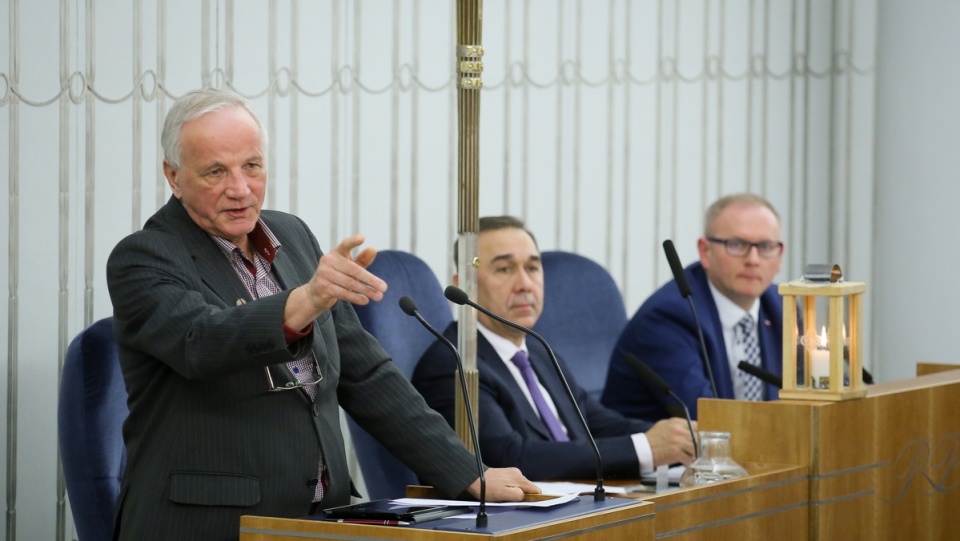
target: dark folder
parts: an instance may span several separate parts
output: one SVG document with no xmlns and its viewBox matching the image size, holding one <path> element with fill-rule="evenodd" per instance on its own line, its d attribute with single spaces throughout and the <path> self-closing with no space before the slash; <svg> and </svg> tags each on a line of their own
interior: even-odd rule
<svg viewBox="0 0 960 541">
<path fill-rule="evenodd" d="M 405 522 L 423 522 L 470 512 L 470 507 L 441 505 L 425 506 L 414 506 L 394 503 L 388 499 L 382 499 L 362 503 L 330 508 L 324 511 L 324 515 L 327 519 L 344 520 L 354 519 L 393 520 Z"/>
</svg>

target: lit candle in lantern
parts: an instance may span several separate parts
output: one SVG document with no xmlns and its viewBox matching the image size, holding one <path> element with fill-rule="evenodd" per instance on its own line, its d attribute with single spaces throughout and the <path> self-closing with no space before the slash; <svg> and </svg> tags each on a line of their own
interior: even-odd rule
<svg viewBox="0 0 960 541">
<path fill-rule="evenodd" d="M 843 357 L 844 361 L 849 361 L 849 345 L 848 341 L 846 325 L 844 324 L 842 328 L 844 349 L 843 347 Z"/>
<path fill-rule="evenodd" d="M 810 349 L 811 357 L 811 365 L 812 387 L 819 389 L 824 389 L 829 387 L 830 364 L 830 353 L 827 344 L 826 326 L 823 326 L 820 337 L 816 347 Z"/>
</svg>

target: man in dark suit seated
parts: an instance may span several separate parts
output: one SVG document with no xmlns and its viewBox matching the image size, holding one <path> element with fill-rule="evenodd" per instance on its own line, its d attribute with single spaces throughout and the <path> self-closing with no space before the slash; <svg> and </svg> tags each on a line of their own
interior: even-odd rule
<svg viewBox="0 0 960 541">
<path fill-rule="evenodd" d="M 525 334 L 478 313 L 477 361 L 479 376 L 479 441 L 484 461 L 490 465 L 519 467 L 531 480 L 592 479 L 596 473 L 596 460 L 592 447 L 546 351 L 539 342 L 527 339 Z M 541 313 L 544 283 L 539 250 L 533 236 L 518 219 L 505 216 L 481 218 L 478 237 L 478 303 L 504 318 L 531 328 Z M 686 420 L 675 418 L 654 424 L 627 418 L 600 405 L 572 380 L 569 369 L 563 371 L 599 448 L 606 477 L 635 478 L 661 464 L 688 463 L 693 459 L 694 449 Z M 413 374 L 413 383 L 431 406 L 453 424 L 456 359 L 449 349 L 438 340 L 422 356 Z M 455 322 L 445 330 L 445 337 L 456 343 L 458 328 Z"/>
<path fill-rule="evenodd" d="M 267 178 L 266 137 L 261 122 L 242 97 L 226 91 L 207 89 L 188 93 L 171 106 L 163 128 L 164 172 L 174 196 L 137 232 L 123 239 L 109 257 L 107 272 L 130 414 L 123 427 L 127 456 L 115 528 L 114 539 L 236 540 L 241 514 L 299 518 L 320 509 L 348 504 L 353 492 L 339 419 L 338 405 L 426 481 L 453 497 L 465 491 L 477 498 L 480 485 L 475 460 L 440 416 L 429 408 L 371 335 L 362 329 L 351 305 L 380 300 L 388 285 L 365 269 L 376 255 L 372 247 L 350 256 L 364 241 L 361 235 L 350 236 L 326 254 L 302 220 L 283 212 L 261 211 Z M 488 499 L 519 502 L 526 492 L 540 492 L 515 469 L 491 469 L 486 472 Z"/>
<path fill-rule="evenodd" d="M 777 389 L 738 369 L 739 361 L 745 360 L 779 376 L 782 372 L 782 299 L 772 281 L 780 269 L 783 251 L 779 216 L 768 200 L 753 194 L 735 194 L 718 199 L 707 210 L 704 221 L 704 236 L 698 240 L 700 261 L 690 265 L 684 271 L 692 292 L 719 398 L 759 400 L 777 398 Z M 697 398 L 714 396 L 703 363 L 700 343 L 689 302 L 682 297 L 675 281 L 671 280 L 646 300 L 622 332 L 611 358 L 602 403 L 630 417 L 649 419 L 667 418 L 676 405 L 671 397 L 653 393 L 624 361 L 624 353 L 634 354 L 665 380 L 688 407 L 692 417 L 697 418 Z"/>
</svg>

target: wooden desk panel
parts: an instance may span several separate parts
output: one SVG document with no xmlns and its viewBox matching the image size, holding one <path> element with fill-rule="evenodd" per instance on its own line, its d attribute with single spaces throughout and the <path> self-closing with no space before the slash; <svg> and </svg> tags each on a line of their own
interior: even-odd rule
<svg viewBox="0 0 960 541">
<path fill-rule="evenodd" d="M 960 370 L 870 386 L 866 398 L 839 402 L 791 401 L 760 403 L 720 400 L 701 400 L 699 427 L 704 430 L 730 430 L 733 458 L 739 462 L 790 462 L 798 459 L 809 468 L 811 540 L 854 539 L 886 539 L 895 540 L 960 539 L 960 522 L 951 519 L 960 506 Z M 774 423 L 780 426 L 774 431 L 769 427 Z"/>
<path fill-rule="evenodd" d="M 681 541 L 765 541 L 773 538 L 779 541 L 808 540 L 809 536 L 809 517 L 808 504 L 809 486 L 806 466 L 741 463 L 751 475 L 746 478 L 726 481 L 701 487 L 679 490 L 653 495 L 642 495 L 643 501 L 655 503 L 655 537 Z"/>
<path fill-rule="evenodd" d="M 844 534 L 832 525 L 856 523 L 855 531 L 872 539 L 882 539 L 891 532 L 900 532 L 904 536 L 885 538 L 940 539 L 960 539 L 960 524 L 948 518 L 960 509 L 960 422 L 960 380 L 959 373 L 944 373 L 914 380 L 916 388 L 892 392 L 882 386 L 864 400 L 841 404 L 819 411 L 821 452 L 815 465 L 816 477 L 811 498 L 817 503 L 812 523 L 824 534 Z"/>
<path fill-rule="evenodd" d="M 947 371 L 960 369 L 960 365 L 954 364 L 930 363 L 922 362 L 918 362 L 916 366 L 916 375 L 920 376 Z"/>
<path fill-rule="evenodd" d="M 531 541 L 541 539 L 588 541 L 632 540 L 643 541 L 652 540 L 654 531 L 654 505 L 639 501 L 609 509 L 603 509 L 584 515 L 499 532 L 487 533 L 429 529 L 430 523 L 425 523 L 426 528 L 376 526 L 307 520 L 249 516 L 241 517 L 239 541 L 277 541 L 330 540 L 371 541 L 375 540 L 448 541 L 475 539 L 485 541 Z M 496 515 L 490 515 L 490 530 L 496 530 Z M 470 520 L 463 519 L 464 524 L 473 524 Z"/>
<path fill-rule="evenodd" d="M 607 541 L 662 538 L 681 541 L 802 540 L 960 540 L 960 522 L 952 518 L 960 506 L 960 370 L 925 375 L 914 379 L 869 386 L 866 398 L 839 402 L 794 400 L 757 403 L 740 401 L 701 399 L 699 429 L 731 431 L 732 457 L 752 474 L 747 478 L 655 495 L 643 495 L 644 504 L 492 535 L 253 517 L 241 519 L 241 541 L 323 539 L 440 541 L 477 538 L 522 541 L 545 538 Z"/>
</svg>

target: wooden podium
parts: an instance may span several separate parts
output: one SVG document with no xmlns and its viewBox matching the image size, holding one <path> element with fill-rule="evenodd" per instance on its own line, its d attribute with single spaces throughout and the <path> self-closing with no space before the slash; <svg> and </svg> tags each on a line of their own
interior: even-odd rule
<svg viewBox="0 0 960 541">
<path fill-rule="evenodd" d="M 960 370 L 955 366 L 921 363 L 917 370 L 922 376 L 913 379 L 870 386 L 865 398 L 845 401 L 791 401 L 757 402 L 705 399 L 699 400 L 699 430 L 731 431 L 732 457 L 750 473 L 748 477 L 700 487 L 637 497 L 655 504 L 654 538 L 674 541 L 813 540 L 960 540 L 960 526 L 951 513 L 960 510 L 960 392 Z"/>
<path fill-rule="evenodd" d="M 700 399 L 699 430 L 731 431 L 732 456 L 749 471 L 749 477 L 654 495 L 641 495 L 633 502 L 611 497 L 598 504 L 588 497 L 546 513 L 539 511 L 519 511 L 490 515 L 490 527 L 481 532 L 473 530 L 473 520 L 445 519 L 411 527 L 386 527 L 248 516 L 241 519 L 241 541 L 267 541 L 320 539 L 441 541 L 470 538 L 510 541 L 542 539 L 714 541 L 823 541 L 859 539 L 880 540 L 960 540 L 960 522 L 952 516 L 960 507 L 960 370 L 921 366 L 922 377 L 870 386 L 864 398 L 842 401 L 791 400 L 764 402 Z"/>
<path fill-rule="evenodd" d="M 809 483 L 806 467 L 797 465 L 749 463 L 739 462 L 751 473 L 748 477 L 694 488 L 675 490 L 659 494 L 642 496 L 644 500 L 655 504 L 654 539 L 668 538 L 672 541 L 743 541 L 748 540 L 809 541 L 809 515 L 808 511 Z"/>
<path fill-rule="evenodd" d="M 239 540 L 244 541 L 289 541 L 309 539 L 364 541 L 370 540 L 450 541 L 468 539 L 479 539 L 495 541 L 527 541 L 541 539 L 573 539 L 585 541 L 635 540 L 644 541 L 653 540 L 653 504 L 622 498 L 608 498 L 603 502 L 594 502 L 591 497 L 583 497 L 578 501 L 550 508 L 525 508 L 498 513 L 494 508 L 488 507 L 489 527 L 478 531 L 473 520 L 451 518 L 398 527 L 340 523 L 303 519 L 288 519 L 252 516 L 241 517 Z"/>
<path fill-rule="evenodd" d="M 732 457 L 751 472 L 751 477 L 719 484 L 732 492 L 752 478 L 757 464 L 790 464 L 802 466 L 809 481 L 807 511 L 810 540 L 884 539 L 895 540 L 960 540 L 960 522 L 953 517 L 960 505 L 960 370 L 950 370 L 906 380 L 869 386 L 866 398 L 836 402 L 792 401 L 758 402 L 700 399 L 699 429 L 731 431 Z M 665 511 L 657 498 L 657 536 L 661 534 L 660 517 Z M 768 502 L 757 502 L 757 506 L 740 514 L 761 513 Z M 768 539 L 764 531 L 738 539 Z M 802 479 L 788 478 L 783 481 L 802 486 Z M 793 516 L 788 504 L 779 514 Z M 742 532 L 756 532 L 751 523 Z M 749 520 L 762 520 L 762 514 Z"/>
</svg>

